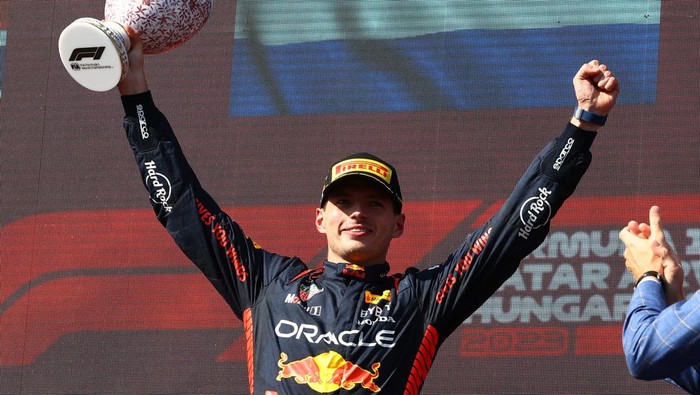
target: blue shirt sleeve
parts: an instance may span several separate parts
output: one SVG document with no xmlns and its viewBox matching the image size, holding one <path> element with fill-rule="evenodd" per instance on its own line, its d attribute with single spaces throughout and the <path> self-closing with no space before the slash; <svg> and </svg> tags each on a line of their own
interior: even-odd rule
<svg viewBox="0 0 700 395">
<path fill-rule="evenodd" d="M 623 329 L 623 346 L 629 371 L 636 378 L 646 380 L 664 379 L 692 393 L 700 393 L 700 377 L 698 370 L 700 359 L 700 293 L 696 292 L 687 300 L 667 306 L 662 285 L 655 281 L 643 281 L 636 289 L 630 302 Z"/>
</svg>

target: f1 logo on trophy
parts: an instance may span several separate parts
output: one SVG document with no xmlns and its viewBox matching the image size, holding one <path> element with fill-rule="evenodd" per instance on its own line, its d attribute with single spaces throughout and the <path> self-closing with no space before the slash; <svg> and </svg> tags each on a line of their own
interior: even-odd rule
<svg viewBox="0 0 700 395">
<path fill-rule="evenodd" d="M 188 40 L 203 27 L 209 16 L 213 0 L 105 0 L 105 19 L 101 21 L 93 18 L 79 18 L 64 29 L 59 38 L 58 44 L 60 56 L 66 70 L 79 84 L 88 89 L 101 92 L 114 88 L 127 72 L 129 66 L 127 54 L 130 48 L 130 41 L 124 26 L 128 25 L 138 31 L 142 40 L 145 54 L 158 54 L 174 48 Z"/>
</svg>

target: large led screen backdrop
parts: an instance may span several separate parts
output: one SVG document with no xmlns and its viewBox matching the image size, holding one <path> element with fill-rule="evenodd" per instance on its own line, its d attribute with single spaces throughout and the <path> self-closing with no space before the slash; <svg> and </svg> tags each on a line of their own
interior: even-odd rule
<svg viewBox="0 0 700 395">
<path fill-rule="evenodd" d="M 324 257 L 325 239 L 314 230 L 313 217 L 326 167 L 335 159 L 356 151 L 370 151 L 394 163 L 400 174 L 407 218 L 406 233 L 394 242 L 389 258 L 394 272 L 427 267 L 444 259 L 465 236 L 499 207 L 535 154 L 566 125 L 575 103 L 571 79 L 581 64 L 596 57 L 613 68 L 622 83 L 621 99 L 594 143 L 592 165 L 576 192 L 559 213 L 545 242 L 523 261 L 515 275 L 443 344 L 423 389 L 425 394 L 514 393 L 678 393 L 670 384 L 637 382 L 627 372 L 621 347 L 621 327 L 633 283 L 625 269 L 617 233 L 630 219 L 645 220 L 651 204 L 661 205 L 670 240 L 683 258 L 687 293 L 700 288 L 700 55 L 700 32 L 697 0 L 658 1 L 523 1 L 329 2 L 215 1 L 210 21 L 191 41 L 170 52 L 147 57 L 146 66 L 156 103 L 169 119 L 203 185 L 260 245 L 275 252 L 299 256 L 314 266 Z M 117 91 L 98 93 L 84 90 L 68 76 L 58 58 L 57 41 L 62 28 L 81 16 L 102 17 L 103 1 L 0 1 L 0 352 L 0 393 L 247 393 L 244 329 L 208 282 L 180 252 L 154 218 L 120 123 L 123 115 Z"/>
</svg>

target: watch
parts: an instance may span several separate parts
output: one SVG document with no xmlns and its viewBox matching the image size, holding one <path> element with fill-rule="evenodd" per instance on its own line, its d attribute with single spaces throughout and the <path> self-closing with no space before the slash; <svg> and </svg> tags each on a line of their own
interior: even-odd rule
<svg viewBox="0 0 700 395">
<path fill-rule="evenodd" d="M 663 287 L 664 286 L 664 282 L 660 274 L 656 271 L 646 271 L 636 280 L 634 288 L 636 289 L 639 284 L 644 278 L 651 277 L 656 279 L 662 286 Z"/>
<path fill-rule="evenodd" d="M 595 124 L 600 126 L 604 126 L 607 120 L 607 116 L 602 116 L 589 111 L 587 111 L 577 106 L 574 111 L 573 117 L 580 120 Z"/>
</svg>

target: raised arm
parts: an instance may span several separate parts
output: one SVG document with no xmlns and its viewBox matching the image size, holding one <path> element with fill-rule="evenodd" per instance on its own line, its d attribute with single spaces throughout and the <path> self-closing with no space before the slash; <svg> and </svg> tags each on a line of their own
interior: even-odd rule
<svg viewBox="0 0 700 395">
<path fill-rule="evenodd" d="M 150 196 L 151 204 L 158 220 L 164 226 L 180 249 L 201 270 L 239 317 L 252 305 L 260 294 L 261 284 L 266 284 L 287 266 L 298 263 L 265 251 L 244 234 L 239 225 L 226 214 L 200 184 L 181 147 L 168 121 L 155 105 L 144 73 L 144 58 L 140 39 L 134 29 L 127 29 L 133 44 L 129 53 L 129 71 L 118 87 L 125 113 L 124 127 L 141 174 L 141 178 Z"/>
<path fill-rule="evenodd" d="M 436 325 L 445 324 L 443 330 L 448 333 L 455 329 L 490 297 L 516 270 L 521 260 L 540 245 L 548 233 L 551 221 L 568 197 L 572 194 L 591 163 L 590 148 L 603 122 L 601 118 L 607 115 L 614 105 L 619 92 L 619 85 L 613 73 L 595 59 L 579 67 L 573 79 L 573 84 L 578 107 L 588 113 L 578 112 L 565 127 L 563 132 L 549 143 L 537 154 L 516 185 L 512 193 L 494 216 L 472 233 L 444 264 L 439 266 L 440 270 L 434 269 L 421 272 L 418 276 L 418 287 L 427 309 L 427 320 Z M 439 290 L 435 295 L 434 288 Z"/>
</svg>

